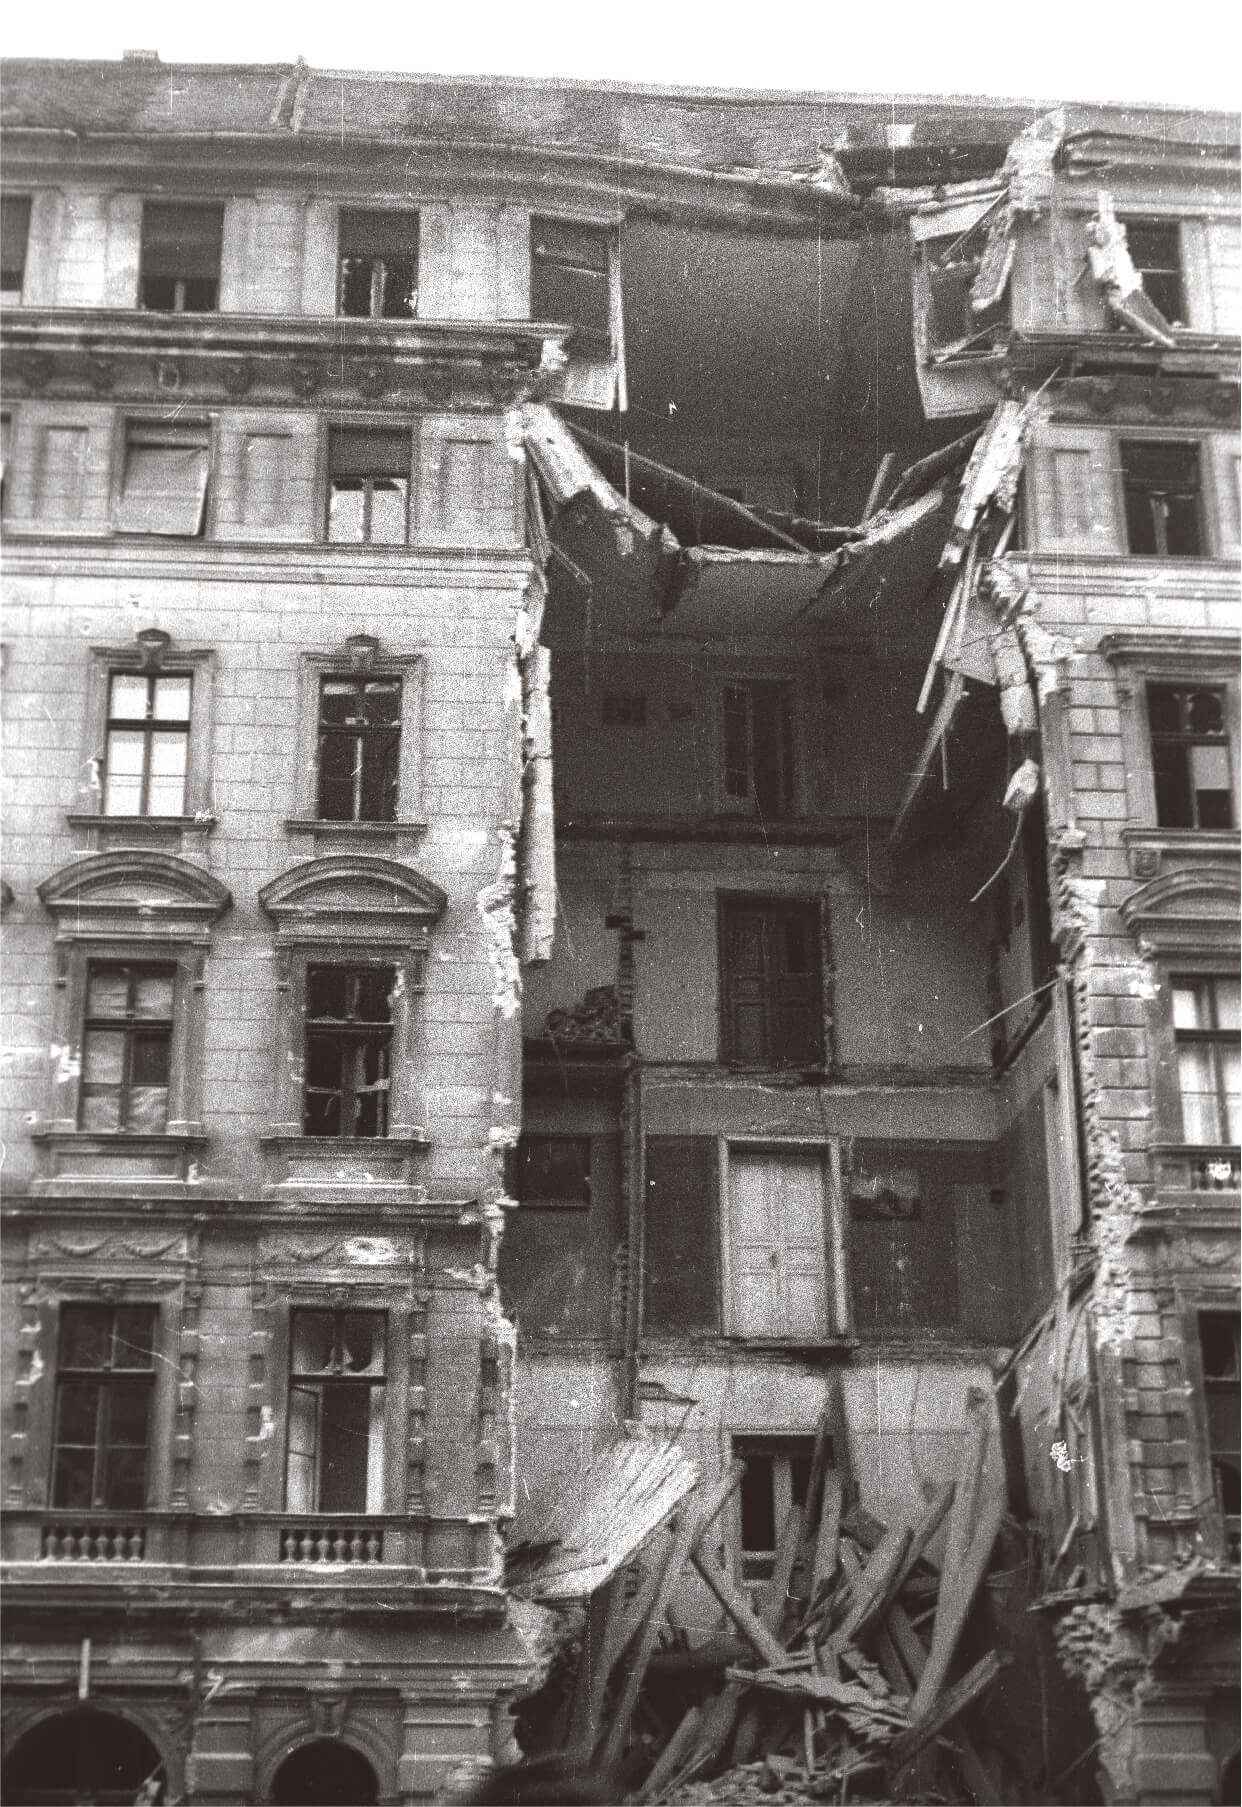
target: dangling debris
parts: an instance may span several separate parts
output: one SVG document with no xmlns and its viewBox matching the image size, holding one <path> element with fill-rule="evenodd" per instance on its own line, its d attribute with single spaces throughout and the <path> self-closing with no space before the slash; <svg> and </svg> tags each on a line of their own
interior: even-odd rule
<svg viewBox="0 0 1242 1807">
<path fill-rule="evenodd" d="M 1111 196 L 1100 190 L 1096 213 L 1088 224 L 1088 257 L 1092 275 L 1101 288 L 1110 311 L 1125 324 L 1135 329 L 1151 342 L 1169 348 L 1176 348 L 1177 340 L 1172 327 L 1143 290 L 1142 279 L 1131 258 L 1124 225 L 1116 219 Z"/>
</svg>

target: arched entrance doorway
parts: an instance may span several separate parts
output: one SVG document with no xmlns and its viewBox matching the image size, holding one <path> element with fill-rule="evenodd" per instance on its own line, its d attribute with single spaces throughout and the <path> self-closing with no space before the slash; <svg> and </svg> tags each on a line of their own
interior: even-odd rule
<svg viewBox="0 0 1242 1807">
<path fill-rule="evenodd" d="M 159 1803 L 165 1799 L 165 1771 L 157 1749 L 140 1729 L 116 1715 L 86 1709 L 58 1715 L 39 1724 L 17 1742 L 4 1765 L 2 1794 L 7 1807 L 133 1807 L 134 1802 Z"/>
<path fill-rule="evenodd" d="M 272 1784 L 271 1799 L 279 1807 L 373 1807 L 378 1799 L 378 1780 L 370 1764 L 356 1749 L 336 1740 L 318 1739 L 300 1746 L 290 1754 L 277 1771 Z"/>
</svg>

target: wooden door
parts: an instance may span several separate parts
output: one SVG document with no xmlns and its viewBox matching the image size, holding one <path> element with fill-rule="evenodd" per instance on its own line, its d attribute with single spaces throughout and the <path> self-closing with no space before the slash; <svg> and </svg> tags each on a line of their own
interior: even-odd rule
<svg viewBox="0 0 1242 1807">
<path fill-rule="evenodd" d="M 825 1171 L 819 1155 L 731 1152 L 729 1162 L 729 1256 L 732 1334 L 743 1336 L 817 1340 L 827 1335 L 828 1323 L 824 1225 Z"/>
</svg>

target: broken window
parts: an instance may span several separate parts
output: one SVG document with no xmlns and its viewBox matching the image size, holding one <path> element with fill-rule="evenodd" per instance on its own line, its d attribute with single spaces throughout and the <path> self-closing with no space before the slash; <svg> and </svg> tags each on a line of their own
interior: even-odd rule
<svg viewBox="0 0 1242 1807">
<path fill-rule="evenodd" d="M 821 1065 L 824 1055 L 824 1027 L 820 963 L 818 910 L 816 905 L 728 898 L 720 904 L 722 1059 L 735 1063 L 809 1067 Z"/>
<path fill-rule="evenodd" d="M 217 310 L 224 212 L 223 205 L 209 206 L 146 202 L 143 207 L 140 262 L 140 305 L 154 311 L 207 312 Z"/>
<path fill-rule="evenodd" d="M 409 432 L 344 427 L 331 429 L 329 448 L 329 483 L 327 537 L 333 543 L 402 544 L 406 543 L 411 459 L 411 442 Z"/>
<path fill-rule="evenodd" d="M 318 818 L 329 821 L 395 821 L 397 814 L 401 720 L 401 679 L 396 677 L 355 677 L 330 675 L 321 677 L 318 734 Z"/>
<path fill-rule="evenodd" d="M 210 430 L 207 422 L 161 422 L 145 419 L 127 422 L 123 478 L 116 518 L 118 532 L 201 538 L 204 531 L 210 459 Z"/>
<path fill-rule="evenodd" d="M 162 1133 L 167 1127 L 173 1025 L 175 966 L 91 962 L 88 970 L 79 1109 L 79 1128 L 97 1132 Z"/>
<path fill-rule="evenodd" d="M 611 343 L 611 261 L 613 234 L 610 228 L 534 216 L 531 221 L 531 317 L 536 320 L 577 326 L 576 342 L 595 339 L 606 348 Z"/>
<path fill-rule="evenodd" d="M 1124 226 L 1130 258 L 1141 279 L 1144 293 L 1169 324 L 1182 324 L 1186 320 L 1180 248 L 1180 228 L 1178 222 L 1125 219 L 1120 222 Z"/>
<path fill-rule="evenodd" d="M 1215 830 L 1233 827 L 1231 753 L 1224 686 L 1147 684 L 1147 704 L 1155 784 L 1157 821 L 1161 826 Z"/>
<path fill-rule="evenodd" d="M 759 680 L 725 684 L 722 695 L 723 763 L 723 789 L 730 804 L 748 804 L 764 817 L 772 820 L 791 814 L 794 804 L 794 734 L 792 686 L 782 681 Z"/>
<path fill-rule="evenodd" d="M 1128 549 L 1135 556 L 1198 557 L 1205 553 L 1200 507 L 1200 475 L 1198 446 L 1187 441 L 1122 441 L 1120 448 Z"/>
<path fill-rule="evenodd" d="M 742 1580 L 747 1583 L 766 1582 L 772 1578 L 779 1540 L 791 1507 L 806 1504 L 813 1457 L 813 1439 L 806 1437 L 772 1438 L 739 1436 L 732 1439 L 734 1459 L 743 1463 L 738 1512 Z"/>
<path fill-rule="evenodd" d="M 589 1137 L 523 1135 L 518 1142 L 515 1180 L 516 1196 L 522 1204 L 580 1207 L 589 1206 L 591 1197 L 590 1164 L 591 1146 Z"/>
<path fill-rule="evenodd" d="M 157 1309 L 148 1305 L 68 1304 L 61 1306 L 56 1384 L 54 1452 L 51 1502 L 54 1507 L 79 1510 L 140 1511 L 146 1506 Z"/>
<path fill-rule="evenodd" d="M 180 816 L 184 812 L 192 684 L 190 674 L 127 672 L 111 672 L 108 682 L 108 715 L 105 745 L 103 811 L 108 816 Z"/>
<path fill-rule="evenodd" d="M 413 319 L 417 313 L 419 216 L 415 210 L 370 210 L 342 209 L 339 216 L 338 241 L 338 314 L 353 317 L 396 319 Z"/>
<path fill-rule="evenodd" d="M 1178 1084 L 1181 1099 L 1183 1140 L 1188 1143 L 1220 1146 L 1238 1143 L 1242 1136 L 1242 1109 L 1239 1037 L 1239 979 L 1225 976 L 1175 976 L 1170 979 Z"/>
<path fill-rule="evenodd" d="M 17 196 L 4 196 L 0 201 L 0 300 L 16 303 L 21 301 L 23 288 L 31 214 L 31 202 L 29 197 Z"/>
<path fill-rule="evenodd" d="M 368 1513 L 383 1511 L 386 1315 L 375 1311 L 295 1309 L 291 1314 L 290 1367 L 286 1472 L 286 1508 L 293 1512 Z"/>
<path fill-rule="evenodd" d="M 1218 1509 L 1224 1517 L 1233 1558 L 1236 1562 L 1242 1506 L 1242 1457 L 1240 1453 L 1239 1410 L 1242 1399 L 1242 1367 L 1239 1356 L 1240 1318 L 1235 1311 L 1204 1311 L 1199 1314 L 1199 1334 L 1206 1400 L 1209 1451 Z"/>
<path fill-rule="evenodd" d="M 966 233 L 941 237 L 926 241 L 923 250 L 928 285 L 927 342 L 931 348 L 945 348 L 975 337 L 985 341 L 993 327 L 1004 323 L 1005 313 L 1002 302 L 977 311 L 972 307 L 971 292 L 980 272 L 987 240 L 982 220 Z"/>
<path fill-rule="evenodd" d="M 303 1128 L 306 1135 L 343 1138 L 376 1137 L 387 1135 L 392 1035 L 392 995 L 396 978 L 392 968 L 313 965 L 306 970 L 306 1053 Z"/>
</svg>

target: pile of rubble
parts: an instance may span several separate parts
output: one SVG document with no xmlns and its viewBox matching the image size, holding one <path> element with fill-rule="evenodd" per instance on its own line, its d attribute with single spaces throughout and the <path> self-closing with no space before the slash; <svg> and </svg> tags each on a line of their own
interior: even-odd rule
<svg viewBox="0 0 1242 1807">
<path fill-rule="evenodd" d="M 756 1600 L 714 1556 L 709 1535 L 741 1480 L 740 1465 L 713 1485 L 687 1480 L 684 1459 L 666 1444 L 636 1490 L 647 1525 L 641 1541 L 589 1595 L 574 1673 L 562 1700 L 556 1739 L 561 1749 L 600 1772 L 624 1777 L 633 1803 L 830 1799 L 836 1802 L 918 1799 L 999 1802 L 1002 1781 L 962 1725 L 963 1710 L 980 1700 L 1003 1666 L 995 1649 L 958 1674 L 961 1637 L 988 1570 L 1004 1514 L 1004 1497 L 985 1474 L 991 1403 L 980 1394 L 969 1401 L 969 1429 L 957 1478 L 932 1495 L 912 1522 L 884 1524 L 863 1507 L 842 1456 L 845 1440 L 830 1408 L 820 1424 L 805 1501 L 789 1509 L 769 1582 Z M 724 1611 L 722 1630 L 694 1648 L 667 1618 L 670 1600 L 686 1569 L 694 1571 Z M 557 1558 L 548 1555 L 546 1587 L 556 1594 Z M 928 1548 L 944 1527 L 939 1563 Z M 614 1524 L 625 1514 L 614 1486 Z M 644 1471 L 631 1452 L 631 1476 Z"/>
</svg>

